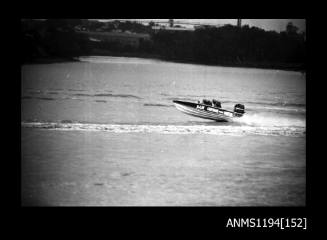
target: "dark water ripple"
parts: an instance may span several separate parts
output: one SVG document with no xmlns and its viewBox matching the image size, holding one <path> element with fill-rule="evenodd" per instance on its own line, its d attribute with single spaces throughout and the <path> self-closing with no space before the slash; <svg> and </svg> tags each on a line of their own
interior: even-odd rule
<svg viewBox="0 0 327 240">
<path fill-rule="evenodd" d="M 173 107 L 175 106 L 171 104 L 171 105 L 166 104 L 162 104 L 156 103 L 158 104 L 144 103 L 146 104 L 142 104 L 147 107 L 149 106 L 150 107 Z"/>
</svg>

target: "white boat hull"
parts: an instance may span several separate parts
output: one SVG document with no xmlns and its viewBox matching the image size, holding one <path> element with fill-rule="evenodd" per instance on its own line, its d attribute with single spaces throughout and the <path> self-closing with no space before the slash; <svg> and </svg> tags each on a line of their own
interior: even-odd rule
<svg viewBox="0 0 327 240">
<path fill-rule="evenodd" d="M 233 113 L 233 112 L 228 111 L 224 110 L 220 110 L 220 109 L 200 104 L 186 102 L 180 101 L 173 101 L 176 108 L 182 112 L 189 115 L 197 117 L 211 120 L 227 122 L 228 121 L 233 121 L 231 120 L 235 117 Z"/>
</svg>

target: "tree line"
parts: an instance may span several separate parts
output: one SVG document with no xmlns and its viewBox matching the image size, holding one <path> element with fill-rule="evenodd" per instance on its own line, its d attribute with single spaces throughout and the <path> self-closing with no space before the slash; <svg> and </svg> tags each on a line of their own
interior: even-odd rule
<svg viewBox="0 0 327 240">
<path fill-rule="evenodd" d="M 255 27 L 250 27 L 246 25 L 242 27 L 227 25 L 220 27 L 205 27 L 191 31 L 175 31 L 163 30 L 155 31 L 150 27 L 154 24 L 145 25 L 133 22 L 121 22 L 103 23 L 98 21 L 80 20 L 50 20 L 41 21 L 29 20 L 22 21 L 22 41 L 23 55 L 22 62 L 28 62 L 41 57 L 71 58 L 82 55 L 88 55 L 96 52 L 111 55 L 126 55 L 155 57 L 167 60 L 205 64 L 215 65 L 278 68 L 305 70 L 305 34 L 299 32 L 293 24 L 289 23 L 283 32 L 268 31 Z M 84 34 L 80 34 L 75 30 L 76 26 L 82 26 L 89 31 L 95 31 L 99 28 L 103 31 L 112 31 L 116 30 L 143 33 L 147 33 L 151 36 L 149 40 L 141 40 L 137 46 L 131 46 L 118 42 L 93 42 Z"/>
</svg>

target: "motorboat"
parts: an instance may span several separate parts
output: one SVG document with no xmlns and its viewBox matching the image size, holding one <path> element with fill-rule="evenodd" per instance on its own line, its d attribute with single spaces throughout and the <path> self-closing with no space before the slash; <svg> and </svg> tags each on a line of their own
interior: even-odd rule
<svg viewBox="0 0 327 240">
<path fill-rule="evenodd" d="M 173 100 L 175 107 L 182 112 L 189 115 L 201 118 L 218 121 L 219 122 L 227 122 L 231 121 L 235 118 L 242 117 L 245 112 L 245 107 L 241 104 L 236 104 L 233 111 L 228 110 L 221 108 L 221 102 L 214 99 L 212 101 L 204 99 L 202 102 L 198 101 L 197 103 L 193 102 L 178 100 Z"/>
</svg>

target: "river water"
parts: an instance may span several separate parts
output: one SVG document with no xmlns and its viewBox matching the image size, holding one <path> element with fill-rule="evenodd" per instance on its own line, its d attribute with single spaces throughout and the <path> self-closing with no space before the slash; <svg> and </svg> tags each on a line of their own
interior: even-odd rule
<svg viewBox="0 0 327 240">
<path fill-rule="evenodd" d="M 176 63 L 147 59 L 115 57 L 95 57 L 81 57 L 79 62 L 23 65 L 21 85 L 22 197 L 23 205 L 75 206 L 160 205 L 171 206 L 304 206 L 306 190 L 306 77 L 299 72 L 210 66 Z M 172 103 L 173 99 L 196 101 L 204 98 L 221 100 L 223 108 L 232 109 L 235 103 L 245 104 L 246 114 L 233 123 L 219 123 L 189 116 L 178 111 Z"/>
</svg>

